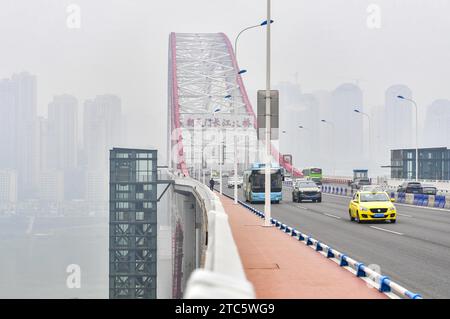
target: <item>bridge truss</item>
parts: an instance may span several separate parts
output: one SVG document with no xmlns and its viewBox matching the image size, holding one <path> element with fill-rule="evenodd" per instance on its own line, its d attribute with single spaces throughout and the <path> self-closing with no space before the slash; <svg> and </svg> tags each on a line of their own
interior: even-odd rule
<svg viewBox="0 0 450 319">
<path fill-rule="evenodd" d="M 221 162 L 225 170 L 231 170 L 235 155 L 238 159 L 238 167 L 241 172 L 252 162 L 262 159 L 264 148 L 258 145 L 256 130 L 256 118 L 242 80 L 231 43 L 224 33 L 172 33 L 170 37 L 169 50 L 169 100 L 168 125 L 170 138 L 168 147 L 170 160 L 173 167 L 179 169 L 185 176 L 199 174 L 205 170 L 216 169 Z M 275 147 L 272 146 L 272 155 L 274 160 L 278 162 L 288 171 L 301 175 L 301 173 L 284 160 Z M 238 145 L 236 155 L 233 147 L 235 137 Z"/>
</svg>

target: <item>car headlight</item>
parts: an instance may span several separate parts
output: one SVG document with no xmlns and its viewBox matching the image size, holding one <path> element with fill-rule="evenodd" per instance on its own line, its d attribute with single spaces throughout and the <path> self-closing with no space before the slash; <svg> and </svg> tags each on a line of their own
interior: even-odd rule
<svg viewBox="0 0 450 319">
<path fill-rule="evenodd" d="M 361 211 L 368 211 L 369 209 L 365 207 L 361 206 L 360 209 L 361 207 Z"/>
<path fill-rule="evenodd" d="M 395 207 L 393 206 L 389 208 L 389 211 L 395 211 Z"/>
</svg>

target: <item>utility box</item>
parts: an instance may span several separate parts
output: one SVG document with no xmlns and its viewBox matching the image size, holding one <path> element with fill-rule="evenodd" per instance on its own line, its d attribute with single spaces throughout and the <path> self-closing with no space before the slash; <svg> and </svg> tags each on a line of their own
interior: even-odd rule
<svg viewBox="0 0 450 319">
<path fill-rule="evenodd" d="M 266 90 L 258 90 L 257 95 L 257 135 L 259 140 L 265 140 L 266 117 L 265 119 L 266 111 Z M 271 113 L 270 111 L 271 119 L 271 139 L 276 141 L 279 137 L 279 90 L 271 90 L 270 98 L 271 100 Z"/>
</svg>

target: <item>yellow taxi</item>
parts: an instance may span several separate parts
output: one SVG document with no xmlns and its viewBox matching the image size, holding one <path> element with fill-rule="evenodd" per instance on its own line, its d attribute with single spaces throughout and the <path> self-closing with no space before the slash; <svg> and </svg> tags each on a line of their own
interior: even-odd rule
<svg viewBox="0 0 450 319">
<path fill-rule="evenodd" d="M 357 221 L 359 224 L 363 221 L 389 221 L 395 224 L 397 215 L 395 206 L 393 204 L 394 199 L 391 199 L 387 193 L 383 191 L 357 191 L 353 196 L 349 206 L 349 216 L 351 221 Z"/>
</svg>

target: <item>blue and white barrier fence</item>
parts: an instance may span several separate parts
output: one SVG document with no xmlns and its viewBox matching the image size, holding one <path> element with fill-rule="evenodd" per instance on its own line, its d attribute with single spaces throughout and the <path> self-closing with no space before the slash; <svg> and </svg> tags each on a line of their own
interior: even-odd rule
<svg viewBox="0 0 450 319">
<path fill-rule="evenodd" d="M 301 241 L 315 250 L 315 251 L 323 253 L 328 258 L 333 258 L 338 262 L 340 267 L 347 267 L 355 271 L 355 275 L 358 277 L 370 279 L 375 287 L 382 293 L 392 293 L 401 298 L 416 299 L 423 299 L 421 295 L 410 291 L 398 284 L 390 280 L 389 276 L 384 276 L 363 264 L 355 260 L 312 237 L 301 232 L 296 229 L 285 224 L 271 217 L 271 224 L 292 237 L 294 237 L 299 241 Z M 239 200 L 237 201 L 243 206 L 259 217 L 263 219 L 265 218 L 264 213 L 249 205 Z M 222 194 L 230 199 L 234 199 L 233 197 L 226 194 Z M 339 187 L 336 191 L 340 191 Z"/>
<path fill-rule="evenodd" d="M 387 190 L 388 194 L 390 194 L 391 198 L 395 198 L 396 202 L 400 203 L 413 205 L 418 206 L 438 208 L 446 209 L 450 209 L 450 195 L 433 195 L 419 194 L 399 193 L 392 191 Z M 343 186 L 331 185 L 322 185 L 321 188 L 323 193 L 333 194 L 338 195 L 346 196 L 350 196 L 353 194 L 351 188 Z M 290 187 L 292 187 L 292 182 L 287 182 L 283 185 Z"/>
</svg>

